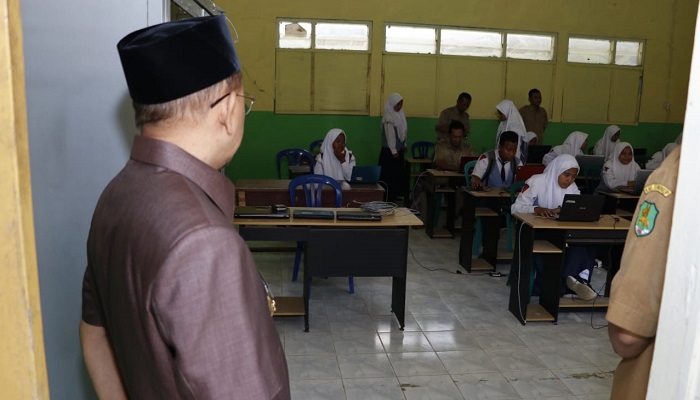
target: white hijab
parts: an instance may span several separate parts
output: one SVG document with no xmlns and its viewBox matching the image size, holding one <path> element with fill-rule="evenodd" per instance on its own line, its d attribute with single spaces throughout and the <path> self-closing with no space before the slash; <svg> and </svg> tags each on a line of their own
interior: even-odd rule
<svg viewBox="0 0 700 400">
<path fill-rule="evenodd" d="M 529 144 L 531 140 L 536 139 L 538 139 L 538 135 L 535 133 L 531 131 L 528 131 L 526 134 L 526 139 L 525 139 L 528 144 Z"/>
<path fill-rule="evenodd" d="M 516 133 L 524 140 L 526 139 L 526 129 L 519 111 L 512 101 L 508 100 L 502 100 L 495 108 L 506 117 L 506 121 L 501 121 L 497 130 L 497 146 L 501 133 L 507 131 L 512 131 Z"/>
<path fill-rule="evenodd" d="M 628 146 L 633 152 L 633 148 L 631 144 L 627 142 L 620 142 L 618 141 L 614 148 L 611 168 L 615 180 L 626 182 L 635 180 L 637 172 L 641 169 L 637 163 L 633 159 L 629 164 L 625 165 L 620 162 L 619 157 L 622 151 Z"/>
<path fill-rule="evenodd" d="M 557 155 L 568 154 L 574 156 L 583 154 L 581 147 L 586 140 L 587 140 L 588 134 L 578 131 L 570 133 L 562 145 L 556 146 L 552 149 Z"/>
<path fill-rule="evenodd" d="M 384 112 L 382 120 L 382 123 L 391 123 L 396 127 L 399 140 L 403 141 L 406 139 L 407 131 L 407 124 L 403 108 L 398 112 L 393 109 L 403 99 L 401 95 L 397 93 L 392 93 L 387 100 L 384 107 Z"/>
<path fill-rule="evenodd" d="M 572 168 L 579 170 L 579 166 L 574 156 L 567 154 L 563 154 L 556 157 L 545 169 L 543 174 L 535 175 L 530 179 L 537 179 L 538 183 L 542 188 L 537 191 L 537 202 L 539 207 L 553 209 L 561 206 L 565 195 L 568 194 L 579 194 L 580 192 L 576 183 L 572 183 L 569 187 L 565 189 L 560 186 L 558 182 L 559 175 Z"/>
<path fill-rule="evenodd" d="M 334 153 L 333 144 L 339 135 L 345 135 L 347 140 L 347 136 L 343 130 L 339 129 L 331 129 L 326 135 L 321 146 L 320 153 L 323 155 L 320 161 L 323 166 L 323 174 L 341 182 L 346 179 L 344 175 L 340 161 L 337 158 Z M 350 153 L 346 146 L 345 150 L 346 154 L 346 161 L 349 161 Z"/>
<path fill-rule="evenodd" d="M 610 125 L 605 129 L 604 135 L 601 139 L 601 146 L 597 149 L 601 155 L 604 155 L 606 160 L 612 157 L 616 147 L 616 146 L 620 141 L 619 137 L 616 142 L 611 141 L 612 136 L 620 130 L 619 126 L 615 125 Z"/>
</svg>

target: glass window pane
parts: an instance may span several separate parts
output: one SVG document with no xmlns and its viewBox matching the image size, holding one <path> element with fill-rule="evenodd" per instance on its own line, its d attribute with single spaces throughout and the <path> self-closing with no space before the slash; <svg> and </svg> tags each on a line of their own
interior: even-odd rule
<svg viewBox="0 0 700 400">
<path fill-rule="evenodd" d="M 569 38 L 568 61 L 570 62 L 574 62 L 598 64 L 611 64 L 612 58 L 612 44 L 610 40 L 597 39 Z"/>
<path fill-rule="evenodd" d="M 316 24 L 315 37 L 315 48 L 320 49 L 351 50 L 360 50 L 365 51 L 369 49 L 369 27 L 365 24 L 319 23 Z"/>
<path fill-rule="evenodd" d="M 306 49 L 311 49 L 311 29 L 312 27 L 310 22 L 303 22 L 281 21 L 279 23 L 279 48 Z"/>
<path fill-rule="evenodd" d="M 616 45 L 616 49 L 615 64 L 617 65 L 638 66 L 642 65 L 642 42 L 618 41 Z"/>
<path fill-rule="evenodd" d="M 386 36 L 385 51 L 390 52 L 414 53 L 429 54 L 435 54 L 436 44 L 436 30 L 433 28 L 402 26 L 388 26 L 386 28 Z"/>
<path fill-rule="evenodd" d="M 550 61 L 554 59 L 554 36 L 521 34 L 507 34 L 506 58 L 520 59 L 541 60 Z"/>
<path fill-rule="evenodd" d="M 459 55 L 485 57 L 502 57 L 502 46 L 501 33 L 484 31 L 469 30 L 441 29 L 440 54 L 451 55 Z"/>
</svg>

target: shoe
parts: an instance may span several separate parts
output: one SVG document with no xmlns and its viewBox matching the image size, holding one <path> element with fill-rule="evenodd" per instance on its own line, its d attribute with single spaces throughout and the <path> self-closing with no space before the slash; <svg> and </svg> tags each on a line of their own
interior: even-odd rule
<svg viewBox="0 0 700 400">
<path fill-rule="evenodd" d="M 592 300 L 597 297 L 597 294 L 588 284 L 581 282 L 572 276 L 567 276 L 566 281 L 567 287 L 571 290 L 580 298 L 584 300 Z"/>
</svg>

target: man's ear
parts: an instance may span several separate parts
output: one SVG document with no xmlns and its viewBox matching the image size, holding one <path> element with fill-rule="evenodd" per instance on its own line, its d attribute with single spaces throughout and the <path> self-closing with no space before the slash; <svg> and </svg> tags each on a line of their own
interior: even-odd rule
<svg viewBox="0 0 700 400">
<path fill-rule="evenodd" d="M 236 96 L 232 91 L 231 95 L 224 99 L 221 103 L 219 108 L 218 121 L 221 125 L 225 127 L 226 131 L 230 134 L 232 133 L 233 123 L 233 114 L 235 110 Z"/>
</svg>

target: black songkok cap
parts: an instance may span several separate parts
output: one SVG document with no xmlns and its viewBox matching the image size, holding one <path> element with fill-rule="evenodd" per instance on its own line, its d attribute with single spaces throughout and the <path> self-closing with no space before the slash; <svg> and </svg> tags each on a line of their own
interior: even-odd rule
<svg viewBox="0 0 700 400">
<path fill-rule="evenodd" d="M 210 86 L 232 75 L 240 70 L 240 65 L 224 15 L 189 19 L 155 25 L 128 34 L 117 45 L 130 94 L 133 101 L 145 105 L 162 103 L 181 98 Z"/>
</svg>

